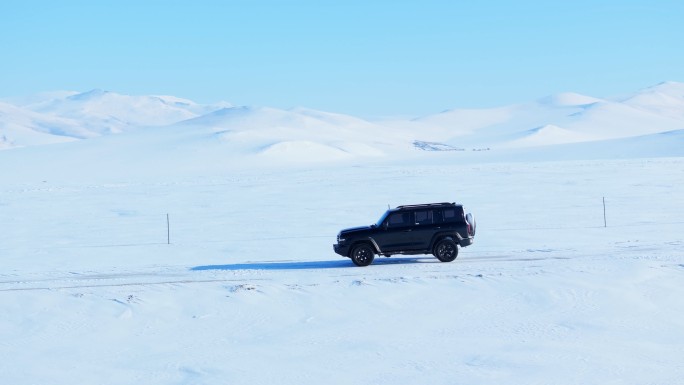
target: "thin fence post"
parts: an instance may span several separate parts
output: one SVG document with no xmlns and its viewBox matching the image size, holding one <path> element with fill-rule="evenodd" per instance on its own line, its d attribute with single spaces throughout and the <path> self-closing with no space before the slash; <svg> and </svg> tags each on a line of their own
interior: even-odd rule
<svg viewBox="0 0 684 385">
<path fill-rule="evenodd" d="M 167 212 L 166 216 L 167 222 L 167 244 L 170 244 L 170 224 L 169 215 Z"/>
<path fill-rule="evenodd" d="M 603 196 L 603 208 L 604 224 L 604 228 L 607 227 L 606 212 L 605 196 L 604 198 Z"/>
</svg>

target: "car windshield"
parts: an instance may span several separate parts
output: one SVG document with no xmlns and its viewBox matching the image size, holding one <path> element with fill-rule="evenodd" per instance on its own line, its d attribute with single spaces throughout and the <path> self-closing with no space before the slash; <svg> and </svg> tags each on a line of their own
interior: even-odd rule
<svg viewBox="0 0 684 385">
<path fill-rule="evenodd" d="M 390 212 L 390 210 L 389 210 L 385 212 L 376 223 L 375 226 L 377 227 L 381 227 L 382 225 L 382 224 L 389 214 Z"/>
</svg>

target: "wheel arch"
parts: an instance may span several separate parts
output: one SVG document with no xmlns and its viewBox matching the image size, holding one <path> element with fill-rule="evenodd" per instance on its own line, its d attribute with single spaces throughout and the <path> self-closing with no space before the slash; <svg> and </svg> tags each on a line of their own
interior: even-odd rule
<svg viewBox="0 0 684 385">
<path fill-rule="evenodd" d="M 351 256 L 351 254 L 356 247 L 362 244 L 368 244 L 373 250 L 375 254 L 381 254 L 381 251 L 379 247 L 375 241 L 371 238 L 368 238 L 364 239 L 360 239 L 354 242 L 350 245 L 349 250 L 348 256 Z"/>
<path fill-rule="evenodd" d="M 453 233 L 438 233 L 433 236 L 433 237 L 429 246 L 430 251 L 433 251 L 435 247 L 441 240 L 445 239 L 449 239 L 453 241 L 458 244 L 459 244 L 458 232 L 455 236 Z"/>
</svg>

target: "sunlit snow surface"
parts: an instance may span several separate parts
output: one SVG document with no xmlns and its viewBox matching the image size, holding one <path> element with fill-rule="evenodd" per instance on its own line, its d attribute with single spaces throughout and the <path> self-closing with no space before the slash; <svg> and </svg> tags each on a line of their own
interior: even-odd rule
<svg viewBox="0 0 684 385">
<path fill-rule="evenodd" d="M 144 163 L 127 180 L 113 164 L 95 174 L 88 165 L 49 175 L 27 155 L 0 156 L 0 163 L 24 159 L 24 173 L 6 175 L 0 185 L 0 253 L 3 267 L 0 278 L 0 377 L 6 384 L 318 384 L 322 383 L 429 384 L 583 384 L 588 383 L 679 384 L 684 375 L 684 185 L 684 158 L 548 161 L 464 161 L 476 153 L 430 154 L 416 158 L 277 168 L 263 166 L 199 172 L 155 172 L 164 164 Z M 340 228 L 373 223 L 389 205 L 458 200 L 479 220 L 476 242 L 451 263 L 441 263 L 431 256 L 377 258 L 372 266 L 360 269 L 331 249 Z"/>
</svg>

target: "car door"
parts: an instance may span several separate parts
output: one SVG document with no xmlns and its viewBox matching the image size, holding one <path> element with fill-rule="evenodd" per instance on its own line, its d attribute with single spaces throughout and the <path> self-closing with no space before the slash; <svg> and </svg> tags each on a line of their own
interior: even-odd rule
<svg viewBox="0 0 684 385">
<path fill-rule="evenodd" d="M 413 236 L 414 219 L 412 211 L 402 211 L 389 214 L 381 226 L 380 230 L 373 237 L 375 241 L 383 253 L 388 253 L 396 251 L 410 250 L 415 248 L 415 240 Z"/>
<path fill-rule="evenodd" d="M 439 221 L 440 216 L 436 214 L 434 209 L 425 209 L 423 210 L 416 210 L 414 214 L 414 227 L 412 232 L 412 236 L 415 242 L 414 247 L 418 250 L 428 250 L 433 236 L 438 229 L 440 220 Z"/>
</svg>

